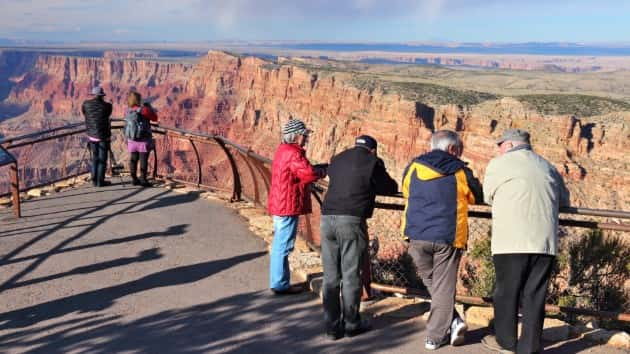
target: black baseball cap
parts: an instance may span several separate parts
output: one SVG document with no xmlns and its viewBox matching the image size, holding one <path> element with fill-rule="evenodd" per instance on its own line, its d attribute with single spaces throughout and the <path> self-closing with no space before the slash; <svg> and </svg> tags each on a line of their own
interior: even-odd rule
<svg viewBox="0 0 630 354">
<path fill-rule="evenodd" d="M 371 150 L 372 149 L 377 149 L 377 140 L 372 137 L 368 135 L 361 135 L 355 139 L 355 146 L 359 146 L 364 147 Z"/>
</svg>

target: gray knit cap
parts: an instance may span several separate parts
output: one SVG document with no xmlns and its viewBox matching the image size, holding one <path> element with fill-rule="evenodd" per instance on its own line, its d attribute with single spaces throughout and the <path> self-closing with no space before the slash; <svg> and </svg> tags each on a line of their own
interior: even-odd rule
<svg viewBox="0 0 630 354">
<path fill-rule="evenodd" d="M 307 129 L 305 123 L 300 120 L 294 119 L 290 119 L 286 124 L 283 129 L 282 133 L 284 134 L 288 134 L 295 133 L 302 135 L 307 135 L 312 131 L 308 129 Z"/>
</svg>

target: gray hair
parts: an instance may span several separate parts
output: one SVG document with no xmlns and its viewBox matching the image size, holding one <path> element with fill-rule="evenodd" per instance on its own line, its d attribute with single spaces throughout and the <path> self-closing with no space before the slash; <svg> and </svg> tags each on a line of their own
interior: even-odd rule
<svg viewBox="0 0 630 354">
<path fill-rule="evenodd" d="M 296 143 L 297 140 L 300 134 L 296 132 L 291 132 L 293 133 L 286 133 L 282 135 L 282 143 L 287 144 L 291 144 Z"/>
<path fill-rule="evenodd" d="M 440 130 L 433 133 L 431 139 L 431 150 L 440 150 L 448 153 L 448 149 L 450 146 L 454 146 L 460 149 L 463 145 L 463 142 L 457 133 L 449 130 Z"/>
</svg>

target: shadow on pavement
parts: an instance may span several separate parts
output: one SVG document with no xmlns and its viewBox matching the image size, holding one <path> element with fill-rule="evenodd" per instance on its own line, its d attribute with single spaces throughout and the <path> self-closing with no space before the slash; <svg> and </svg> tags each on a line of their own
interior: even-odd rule
<svg viewBox="0 0 630 354">
<path fill-rule="evenodd" d="M 57 214 L 70 213 L 78 211 L 87 210 L 92 210 L 95 208 L 92 206 L 87 206 L 89 207 L 85 207 L 70 209 L 66 209 L 47 212 L 39 214 L 30 214 L 27 212 L 23 213 L 23 217 L 28 218 L 34 218 L 46 216 L 51 216 Z M 49 208 L 52 209 L 54 208 Z"/>
<path fill-rule="evenodd" d="M 199 199 L 201 192 L 195 191 L 193 192 L 189 192 L 185 194 L 168 195 L 168 196 L 157 199 L 151 203 L 141 208 L 138 212 L 165 207 L 193 202 Z"/>
<path fill-rule="evenodd" d="M 30 255 L 22 257 L 16 257 L 6 261 L 0 262 L 0 266 L 36 259 L 43 257 L 48 257 L 54 255 L 97 247 L 121 244 L 143 240 L 158 237 L 171 237 L 184 235 L 187 231 L 189 224 L 181 224 L 179 225 L 175 225 L 168 227 L 164 232 L 149 232 L 120 238 L 110 239 L 105 241 L 70 247 L 63 248 L 63 249 Z M 83 226 L 90 226 L 88 225 L 80 225 Z"/>
<path fill-rule="evenodd" d="M 100 289 L 55 300 L 25 308 L 0 314 L 0 329 L 4 330 L 12 328 L 26 327 L 75 312 L 83 313 L 103 310 L 113 305 L 114 301 L 125 296 L 152 289 L 195 282 L 206 278 L 240 263 L 245 262 L 263 256 L 267 252 L 255 252 L 220 260 L 216 260 L 192 265 L 179 267 L 155 273 L 133 281 L 107 288 Z"/>
<path fill-rule="evenodd" d="M 154 248 L 140 252 L 137 256 L 122 258 L 75 268 L 69 271 L 65 272 L 32 279 L 15 283 L 8 287 L 0 287 L 2 291 L 15 288 L 32 285 L 74 275 L 85 274 L 96 272 L 113 268 L 126 266 L 135 263 L 146 262 L 159 259 L 163 257 L 163 255 L 159 253 L 159 248 Z"/>
<path fill-rule="evenodd" d="M 591 351 L 591 348 L 599 346 L 596 343 L 582 339 L 573 338 L 575 339 L 563 342 L 555 342 L 543 341 L 544 353 L 563 354 L 571 354 L 584 351 L 587 352 Z M 481 344 L 483 337 L 494 333 L 490 328 L 485 327 L 470 331 L 466 335 L 466 343 L 464 346 L 477 344 Z M 493 353 L 494 351 L 483 346 L 480 346 L 480 351 L 484 353 Z M 611 349 L 611 352 L 617 353 L 618 351 Z"/>
<path fill-rule="evenodd" d="M 26 347 L 34 348 L 27 353 L 65 353 L 71 351 L 97 353 L 135 352 L 140 353 L 288 353 L 359 353 L 386 352 L 406 343 L 414 336 L 418 335 L 416 327 L 408 323 L 390 326 L 372 335 L 367 334 L 334 342 L 324 339 L 322 333 L 323 317 L 319 308 L 313 309 L 313 297 L 310 293 L 296 296 L 276 297 L 264 291 L 234 295 L 212 302 L 183 309 L 166 311 L 138 319 L 132 322 L 121 322 L 114 318 L 106 322 L 99 322 L 92 317 L 83 324 L 79 323 L 55 333 L 56 328 L 47 327 L 46 333 L 36 328 L 22 331 L 17 335 L 0 337 L 0 349 L 13 350 Z"/>
<path fill-rule="evenodd" d="M 52 248 L 50 251 L 43 253 L 24 269 L 0 285 L 0 291 L 15 287 L 19 280 L 34 270 L 48 258 L 56 253 L 64 251 L 68 245 L 80 239 L 110 219 L 118 215 L 132 213 L 134 208 L 151 201 L 151 203 L 143 207 L 140 211 L 176 205 L 196 201 L 199 197 L 200 193 L 196 192 L 179 195 L 168 195 L 169 191 L 162 191 L 151 198 L 133 203 L 118 211 L 105 215 L 90 216 L 91 214 L 96 213 L 113 203 L 120 203 L 140 193 L 143 190 L 136 188 L 129 193 L 113 199 L 110 203 L 106 203 L 102 205 L 86 208 L 80 208 L 76 211 L 85 210 L 78 214 L 70 216 L 60 223 L 54 223 L 55 226 L 42 232 L 3 256 L 0 260 L 0 265 L 6 264 L 10 262 L 14 262 L 18 255 L 36 243 L 52 235 L 57 231 L 62 229 L 79 220 L 94 219 L 94 222 L 84 229 L 78 232 L 74 235 L 65 239 Z"/>
</svg>

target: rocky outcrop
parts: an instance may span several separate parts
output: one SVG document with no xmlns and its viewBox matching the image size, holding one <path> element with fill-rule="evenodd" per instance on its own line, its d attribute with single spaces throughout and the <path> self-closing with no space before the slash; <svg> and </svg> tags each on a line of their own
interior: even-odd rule
<svg viewBox="0 0 630 354">
<path fill-rule="evenodd" d="M 452 105 L 431 107 L 423 103 L 406 100 L 399 95 L 358 89 L 350 84 L 348 74 L 310 71 L 288 65 L 277 65 L 253 57 L 241 58 L 218 52 L 210 52 L 195 65 L 156 61 L 122 59 L 114 54 L 104 58 L 90 58 L 55 56 L 37 56 L 30 69 L 16 79 L 4 103 L 30 106 L 29 111 L 19 119 L 9 120 L 0 125 L 0 133 L 40 126 L 42 119 L 52 125 L 62 117 L 80 117 L 79 108 L 90 87 L 95 84 L 103 86 L 116 107 L 114 115 L 123 116 L 126 92 L 135 89 L 151 100 L 158 110 L 162 124 L 198 131 L 222 134 L 269 157 L 277 144 L 282 125 L 291 117 L 303 118 L 314 131 L 307 151 L 313 161 L 326 161 L 334 154 L 351 145 L 355 136 L 364 133 L 374 135 L 379 141 L 379 153 L 397 178 L 410 159 L 428 149 L 428 140 L 432 130 L 445 128 L 460 131 L 465 141 L 464 157 L 478 174 L 482 176 L 485 165 L 495 154 L 494 140 L 505 128 L 520 127 L 531 131 L 535 148 L 554 163 L 569 182 L 574 204 L 591 207 L 630 209 L 628 190 L 630 179 L 628 138 L 630 134 L 630 112 L 598 117 L 548 116 L 539 114 L 516 100 L 505 98 L 468 107 Z M 168 158 L 174 169 L 185 162 L 174 155 Z M 187 145 L 173 142 L 175 149 L 190 150 Z"/>
</svg>

